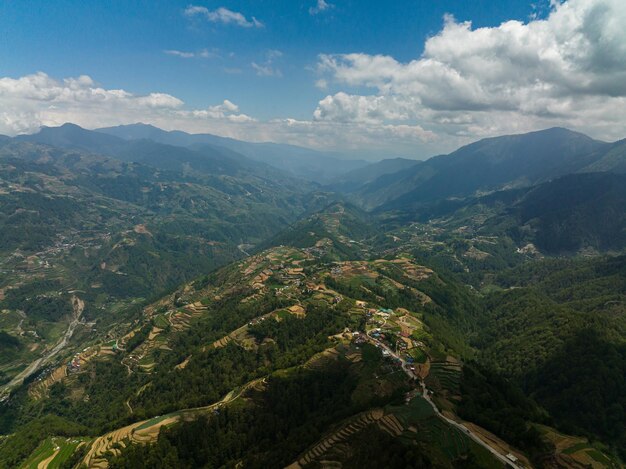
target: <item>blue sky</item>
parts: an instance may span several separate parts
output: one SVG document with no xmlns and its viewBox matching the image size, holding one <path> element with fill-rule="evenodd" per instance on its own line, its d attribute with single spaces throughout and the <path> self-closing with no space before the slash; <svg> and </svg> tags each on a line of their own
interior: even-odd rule
<svg viewBox="0 0 626 469">
<path fill-rule="evenodd" d="M 167 95 L 181 102 L 165 104 L 176 109 L 176 117 L 166 118 L 164 110 L 151 114 L 160 104 L 150 104 L 145 120 L 167 127 L 226 134 L 252 140 L 273 140 L 354 151 L 373 150 L 364 135 L 369 132 L 380 145 L 379 151 L 406 155 L 415 147 L 415 157 L 450 148 L 463 141 L 501 131 L 493 122 L 477 122 L 476 109 L 512 112 L 493 95 L 495 88 L 468 103 L 428 103 L 430 96 L 451 94 L 446 89 L 429 91 L 433 84 L 424 83 L 417 89 L 409 89 L 411 66 L 418 66 L 420 78 L 428 60 L 438 60 L 468 83 L 469 92 L 483 85 L 479 70 L 457 54 L 481 44 L 479 53 L 489 57 L 498 56 L 499 64 L 517 60 L 515 51 L 504 51 L 497 44 L 486 50 L 479 30 L 489 32 L 505 45 L 522 34 L 533 38 L 532 24 L 548 24 L 549 34 L 537 27 L 538 47 L 552 48 L 561 16 L 581 17 L 595 6 L 618 7 L 618 0 L 572 0 L 561 6 L 544 1 L 503 0 L 379 1 L 362 0 L 252 1 L 35 1 L 5 1 L 0 3 L 0 81 L 5 78 L 5 89 L 0 88 L 0 104 L 16 105 L 21 97 L 14 84 L 41 71 L 49 81 L 31 79 L 27 86 L 36 86 L 38 100 L 48 87 L 121 90 L 133 97 Z M 126 115 L 119 109 L 112 109 L 110 119 L 99 121 L 85 116 L 98 108 L 94 103 L 84 103 L 83 91 L 73 102 L 45 97 L 46 107 L 35 108 L 40 122 L 15 114 L 0 115 L 0 133 L 33 131 L 38 124 L 53 124 L 67 116 L 88 127 L 124 123 L 139 116 L 136 102 Z M 502 126 L 502 131 L 524 129 L 552 121 L 588 130 L 582 119 L 574 122 L 556 118 L 559 111 L 518 109 L 517 125 Z M 340 135 L 328 136 L 332 121 L 344 126 L 348 139 L 359 126 L 351 145 L 341 141 Z M 66 80 L 87 75 L 92 82 L 69 86 Z M 622 129 L 604 127 L 596 131 L 601 137 L 620 133 Z M 516 19 L 518 31 L 508 32 L 502 25 Z M 425 51 L 426 40 L 441 37 L 440 43 Z M 397 114 L 389 109 L 404 106 L 411 101 L 411 108 Z M 421 129 L 424 134 L 412 133 L 402 126 Z M 538 69 L 537 78 L 553 85 Z M 325 129 L 313 129 L 316 123 L 327 122 Z M 376 63 L 376 56 L 391 59 Z M 623 26 L 619 14 L 616 30 Z M 475 125 L 458 123 L 470 119 Z M 546 67 L 545 62 L 528 66 Z"/>
</svg>

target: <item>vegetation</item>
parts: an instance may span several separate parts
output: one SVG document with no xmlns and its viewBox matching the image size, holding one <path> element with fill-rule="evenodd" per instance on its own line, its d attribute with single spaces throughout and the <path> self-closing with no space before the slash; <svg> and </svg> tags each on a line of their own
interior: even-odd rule
<svg viewBox="0 0 626 469">
<path fill-rule="evenodd" d="M 487 140 L 420 164 L 398 161 L 369 168 L 337 181 L 364 210 L 224 148 L 197 146 L 186 148 L 148 141 L 130 141 L 69 126 L 34 137 L 0 141 L 0 383 L 0 468 L 39 464 L 56 442 L 64 442 L 55 463 L 68 468 L 81 464 L 92 449 L 80 439 L 100 441 L 112 467 L 284 467 L 321 445 L 329 458 L 345 467 L 494 467 L 494 457 L 459 428 L 453 428 L 421 397 L 423 382 L 443 415 L 453 414 L 499 436 L 515 453 L 539 466 L 580 454 L 609 466 L 626 457 L 626 259 L 624 175 L 610 173 L 622 163 L 614 147 L 559 128 L 531 135 Z M 7 384 L 32 361 L 60 348 L 20 385 L 8 390 Z M 84 315 L 67 342 L 61 342 L 77 300 L 85 303 Z M 119 439 L 114 434 L 130 424 L 135 427 Z M 408 362 L 406 366 L 385 349 L 383 343 Z M 518 164 L 523 151 L 527 165 Z"/>
</svg>

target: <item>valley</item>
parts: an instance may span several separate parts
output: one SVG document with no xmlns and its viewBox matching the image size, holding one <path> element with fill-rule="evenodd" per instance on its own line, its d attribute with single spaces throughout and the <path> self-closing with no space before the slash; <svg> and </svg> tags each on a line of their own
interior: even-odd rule
<svg viewBox="0 0 626 469">
<path fill-rule="evenodd" d="M 598 162 L 608 150 L 613 165 L 620 147 L 599 143 L 560 131 L 528 136 L 528 145 L 546 145 L 556 136 L 555 148 L 578 147 L 571 157 L 548 181 L 538 176 L 526 186 L 513 184 L 518 175 L 506 169 L 495 179 L 471 182 L 464 193 L 446 193 L 406 204 L 407 192 L 390 201 L 357 197 L 357 180 L 393 191 L 393 179 L 425 165 L 395 161 L 338 175 L 335 186 L 300 180 L 262 163 L 216 149 L 109 138 L 102 133 L 66 126 L 41 135 L 1 142 L 2 272 L 0 290 L 3 399 L 0 408 L 0 467 L 292 467 L 359 467 L 386 464 L 390 467 L 622 467 L 625 444 L 623 426 L 626 318 L 626 284 L 624 256 L 622 173 L 588 173 L 588 150 Z M 456 160 L 465 152 L 487 166 L 496 155 L 519 152 L 521 136 L 474 145 L 436 163 L 437 171 L 459 174 Z M 587 187 L 585 194 L 572 198 L 572 187 Z"/>
</svg>

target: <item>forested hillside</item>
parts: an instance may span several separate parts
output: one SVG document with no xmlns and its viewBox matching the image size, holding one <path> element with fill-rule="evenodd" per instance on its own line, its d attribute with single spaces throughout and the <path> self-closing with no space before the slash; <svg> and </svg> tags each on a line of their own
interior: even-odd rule
<svg viewBox="0 0 626 469">
<path fill-rule="evenodd" d="M 45 460 L 59 467 L 233 467 L 384 467 L 621 467 L 626 454 L 624 403 L 626 373 L 625 181 L 619 170 L 621 143 L 605 144 L 561 129 L 479 142 L 428 164 L 395 160 L 351 173 L 336 184 L 358 184 L 358 179 L 386 173 L 350 193 L 336 194 L 271 169 L 231 150 L 124 139 L 69 126 L 40 133 L 46 144 L 6 138 L 0 142 L 0 219 L 3 253 L 0 282 L 0 374 L 3 396 L 0 405 L 0 467 L 36 467 Z M 365 210 L 374 199 L 392 194 L 400 177 L 389 170 L 399 164 L 408 178 L 435 189 L 411 202 Z M 552 163 L 541 176 L 539 159 L 519 162 L 525 144 Z M 491 180 L 473 178 L 467 163 L 481 166 Z M 373 199 L 355 200 L 359 192 L 373 189 Z M 610 171 L 598 171 L 589 161 L 601 162 Z"/>
</svg>

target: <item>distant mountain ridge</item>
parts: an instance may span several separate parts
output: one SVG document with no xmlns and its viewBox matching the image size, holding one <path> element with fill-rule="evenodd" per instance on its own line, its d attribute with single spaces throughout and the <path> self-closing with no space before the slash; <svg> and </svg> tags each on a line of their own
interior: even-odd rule
<svg viewBox="0 0 626 469">
<path fill-rule="evenodd" d="M 448 155 L 436 156 L 422 163 L 395 173 L 384 175 L 352 193 L 352 200 L 365 208 L 382 210 L 405 209 L 421 204 L 444 198 L 466 197 L 508 188 L 529 186 L 568 174 L 589 171 L 604 171 L 621 172 L 626 168 L 626 146 L 623 142 L 609 143 L 598 141 L 580 133 L 561 128 L 554 128 L 525 134 L 496 137 L 482 140 L 463 147 Z"/>
<path fill-rule="evenodd" d="M 254 171 L 256 175 L 267 175 L 274 174 L 280 177 L 280 171 L 265 164 L 248 158 L 227 148 L 205 145 L 197 149 L 161 143 L 146 139 L 125 140 L 115 136 L 85 129 L 74 124 L 67 123 L 59 127 L 43 127 L 38 133 L 30 135 L 21 135 L 14 138 L 18 141 L 43 144 L 61 148 L 78 150 L 107 156 L 123 161 L 140 163 L 161 169 L 177 171 L 186 171 L 193 170 L 206 174 L 235 175 L 242 172 Z"/>
<path fill-rule="evenodd" d="M 327 182 L 338 175 L 368 165 L 367 161 L 342 158 L 340 154 L 333 152 L 324 152 L 292 145 L 266 142 L 262 143 L 247 142 L 209 134 L 192 134 L 181 131 L 166 131 L 147 124 L 138 123 L 97 129 L 99 133 L 110 135 L 126 140 L 137 139 L 148 139 L 160 143 L 178 146 L 193 148 L 209 145 L 221 147 L 241 154 L 249 158 L 266 163 L 300 177 L 317 182 Z"/>
<path fill-rule="evenodd" d="M 396 173 L 413 167 L 419 164 L 421 161 L 402 158 L 398 158 L 385 159 L 350 171 L 335 178 L 328 186 L 332 190 L 343 192 L 352 192 L 365 185 L 372 182 L 385 175 Z"/>
</svg>

